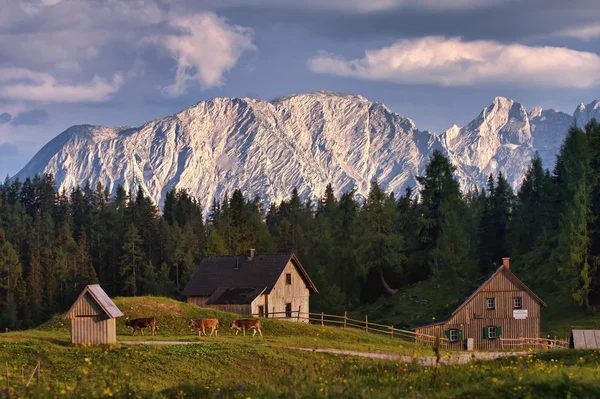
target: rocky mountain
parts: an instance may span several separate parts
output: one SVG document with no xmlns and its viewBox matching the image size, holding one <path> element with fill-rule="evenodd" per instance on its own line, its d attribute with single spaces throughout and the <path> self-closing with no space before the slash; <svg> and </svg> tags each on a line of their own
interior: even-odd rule
<svg viewBox="0 0 600 399">
<path fill-rule="evenodd" d="M 152 121 L 140 127 L 106 127 L 85 125 L 71 127 L 51 141 L 15 176 L 21 179 L 43 172 L 53 173 L 59 186 L 68 190 L 89 181 L 94 187 L 99 181 L 113 192 L 119 184 L 134 190 L 138 184 L 161 206 L 167 191 L 176 188 L 186 188 L 205 204 L 205 211 L 212 200 L 239 188 L 248 196 L 258 195 L 266 204 L 289 197 L 292 188 L 296 187 L 303 198 L 318 198 L 330 181 L 338 194 L 355 187 L 359 196 L 367 196 L 371 180 L 377 179 L 385 189 L 400 193 L 406 186 L 416 186 L 415 176 L 421 174 L 432 150 L 438 149 L 446 153 L 457 167 L 457 175 L 464 188 L 484 184 L 489 173 L 503 172 L 514 187 L 519 185 L 535 150 L 539 151 L 546 165 L 551 167 L 563 137 L 574 118 L 582 125 L 600 113 L 599 101 L 577 108 L 573 116 L 552 110 L 533 109 L 528 112 L 519 103 L 499 97 L 466 127 L 455 126 L 440 135 L 417 128 L 412 120 L 394 113 L 381 103 L 372 102 L 361 96 L 321 91 L 314 93 L 285 96 L 270 102 L 247 98 L 217 98 L 199 103 L 174 115 Z"/>
</svg>

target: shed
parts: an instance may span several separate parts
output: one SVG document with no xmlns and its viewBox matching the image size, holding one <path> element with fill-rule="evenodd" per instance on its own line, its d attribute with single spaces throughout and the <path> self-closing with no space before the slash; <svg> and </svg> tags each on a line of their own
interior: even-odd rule
<svg viewBox="0 0 600 399">
<path fill-rule="evenodd" d="M 571 347 L 577 349 L 600 349 L 600 330 L 572 330 L 570 344 Z"/>
<path fill-rule="evenodd" d="M 103 344 L 116 343 L 116 318 L 124 315 L 98 284 L 86 286 L 63 318 L 71 320 L 71 342 L 75 344 Z"/>
</svg>

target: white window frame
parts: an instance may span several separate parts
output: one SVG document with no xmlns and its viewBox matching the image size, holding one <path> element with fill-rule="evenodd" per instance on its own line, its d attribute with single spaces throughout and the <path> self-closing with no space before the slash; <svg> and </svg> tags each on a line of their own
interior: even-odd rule
<svg viewBox="0 0 600 399">
<path fill-rule="evenodd" d="M 452 342 L 458 342 L 459 332 L 459 330 L 457 329 L 450 329 L 449 332 L 449 341 Z"/>
<path fill-rule="evenodd" d="M 494 339 L 498 338 L 497 333 L 497 327 L 495 326 L 488 326 L 488 339 Z"/>
<path fill-rule="evenodd" d="M 522 309 L 522 297 L 514 297 L 513 300 L 513 305 L 514 309 Z M 518 307 L 517 304 L 517 300 L 518 302 Z"/>
<path fill-rule="evenodd" d="M 496 306 L 495 297 L 491 297 L 493 298 L 486 298 L 486 308 L 487 310 L 491 310 L 496 309 Z M 491 305 L 493 306 L 490 306 Z"/>
</svg>

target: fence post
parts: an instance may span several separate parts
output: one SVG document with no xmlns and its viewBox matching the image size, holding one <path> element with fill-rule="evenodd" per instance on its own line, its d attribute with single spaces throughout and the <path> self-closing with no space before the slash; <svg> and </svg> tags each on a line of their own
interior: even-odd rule
<svg viewBox="0 0 600 399">
<path fill-rule="evenodd" d="M 297 320 L 298 323 L 300 319 L 301 306 L 301 304 L 298 309 Z"/>
<path fill-rule="evenodd" d="M 9 375 L 9 373 L 8 362 L 6 362 L 6 383 L 7 395 L 10 395 Z"/>
<path fill-rule="evenodd" d="M 347 311 L 345 311 L 344 314 L 344 323 L 343 327 L 346 328 L 347 322 Z"/>
<path fill-rule="evenodd" d="M 39 389 L 40 378 L 41 364 L 39 360 L 37 362 L 37 379 L 38 387 Z"/>
<path fill-rule="evenodd" d="M 392 324 L 390 327 L 390 335 L 392 339 L 393 337 L 393 330 L 394 328 Z"/>
<path fill-rule="evenodd" d="M 321 315 L 321 326 L 324 326 L 324 312 L 322 312 Z"/>
<path fill-rule="evenodd" d="M 365 318 L 365 330 L 367 334 L 368 332 L 368 315 L 366 315 Z"/>
</svg>

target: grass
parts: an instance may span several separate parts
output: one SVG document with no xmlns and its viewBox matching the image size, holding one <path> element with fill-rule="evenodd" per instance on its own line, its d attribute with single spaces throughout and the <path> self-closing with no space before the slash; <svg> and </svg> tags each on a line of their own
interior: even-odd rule
<svg viewBox="0 0 600 399">
<path fill-rule="evenodd" d="M 383 398 L 396 397 L 423 398 L 600 397 L 600 351 L 567 351 L 529 354 L 520 357 L 455 366 L 421 367 L 416 362 L 398 362 L 293 350 L 295 346 L 379 351 L 387 353 L 419 355 L 432 355 L 432 350 L 399 340 L 355 330 L 270 320 L 264 320 L 264 338 L 235 336 L 224 327 L 218 338 L 199 337 L 186 326 L 190 318 L 217 316 L 223 326 L 236 315 L 209 310 L 163 298 L 118 298 L 114 300 L 126 316 L 134 317 L 155 315 L 161 328 L 157 337 L 130 337 L 130 331 L 119 321 L 118 338 L 123 344 L 96 347 L 74 346 L 69 343 L 68 324 L 57 316 L 37 330 L 0 334 L 0 365 L 8 364 L 11 397 L 70 398 L 80 397 L 199 398 Z M 140 339 L 198 341 L 192 345 L 126 345 L 127 341 Z M 37 361 L 42 362 L 41 380 L 26 388 L 26 382 Z M 0 399 L 6 379 L 3 371 L 0 375 Z"/>
</svg>

